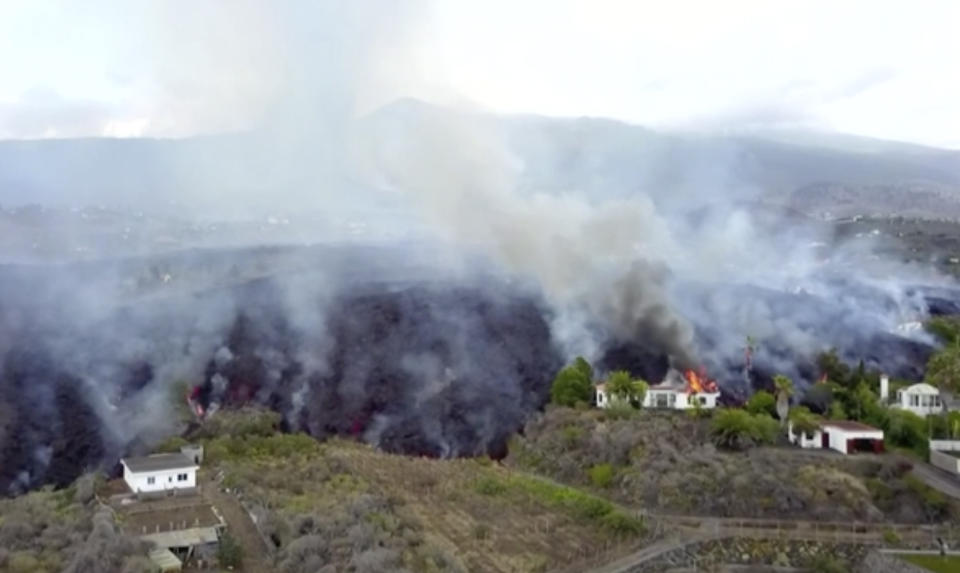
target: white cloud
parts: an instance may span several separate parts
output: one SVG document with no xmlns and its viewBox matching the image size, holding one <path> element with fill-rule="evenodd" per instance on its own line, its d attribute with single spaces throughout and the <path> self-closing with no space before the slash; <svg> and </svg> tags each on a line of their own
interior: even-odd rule
<svg viewBox="0 0 960 573">
<path fill-rule="evenodd" d="M 468 101 L 500 111 L 605 116 L 659 127 L 747 128 L 784 125 L 832 129 L 880 137 L 960 147 L 960 74 L 951 60 L 960 50 L 960 37 L 952 28 L 960 19 L 960 2 L 927 0 L 911 3 L 883 0 L 845 2 L 733 0 L 727 2 L 611 0 L 527 0 L 351 2 L 345 0 L 262 2 L 254 0 L 132 3 L 106 0 L 10 0 L 0 4 L 0 102 L 7 108 L 0 122 L 0 137 L 36 136 L 36 123 L 15 117 L 40 105 L 23 95 L 37 85 L 58 92 L 73 124 L 44 126 L 59 133 L 75 133 L 82 123 L 91 135 L 117 132 L 118 126 L 141 125 L 144 135 L 172 136 L 240 129 L 285 115 L 364 111 L 400 95 L 443 101 Z M 89 120 L 76 122 L 77 107 L 91 106 Z"/>
</svg>

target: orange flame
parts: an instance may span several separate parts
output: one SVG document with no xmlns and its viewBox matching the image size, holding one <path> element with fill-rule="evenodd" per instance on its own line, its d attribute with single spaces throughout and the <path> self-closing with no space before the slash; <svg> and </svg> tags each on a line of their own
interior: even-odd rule
<svg viewBox="0 0 960 573">
<path fill-rule="evenodd" d="M 707 377 L 702 368 L 699 374 L 692 369 L 684 371 L 684 376 L 687 382 L 687 392 L 695 394 L 706 392 L 712 393 L 717 391 L 717 383 Z"/>
</svg>

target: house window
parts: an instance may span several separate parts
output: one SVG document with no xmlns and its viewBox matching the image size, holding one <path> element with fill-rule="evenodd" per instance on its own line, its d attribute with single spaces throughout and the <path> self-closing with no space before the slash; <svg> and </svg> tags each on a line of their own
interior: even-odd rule
<svg viewBox="0 0 960 573">
<path fill-rule="evenodd" d="M 168 482 L 172 482 L 173 481 L 173 477 L 172 476 L 168 476 Z"/>
<path fill-rule="evenodd" d="M 184 473 L 177 475 L 177 481 L 179 482 L 183 481 L 187 481 L 188 477 L 188 474 Z"/>
<path fill-rule="evenodd" d="M 916 407 L 919 406 L 919 395 L 914 394 L 910 394 L 912 395 L 909 395 L 909 402 L 910 406 Z"/>
<path fill-rule="evenodd" d="M 155 484 L 155 477 L 147 477 L 147 483 L 148 485 L 152 485 Z"/>
<path fill-rule="evenodd" d="M 704 396 L 700 396 L 699 399 L 700 405 L 706 405 L 707 403 L 707 398 Z"/>
</svg>

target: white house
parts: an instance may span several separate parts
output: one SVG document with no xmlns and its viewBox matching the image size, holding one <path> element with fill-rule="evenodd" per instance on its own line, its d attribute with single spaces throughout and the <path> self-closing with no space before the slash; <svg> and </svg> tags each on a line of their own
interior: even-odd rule
<svg viewBox="0 0 960 573">
<path fill-rule="evenodd" d="M 708 380 L 692 372 L 688 372 L 686 376 L 675 370 L 671 369 L 660 384 L 649 387 L 642 403 L 643 408 L 656 408 L 685 409 L 693 407 L 698 401 L 701 408 L 710 409 L 715 408 L 720 394 L 719 389 L 714 381 Z M 598 407 L 605 408 L 618 399 L 606 391 L 606 384 L 602 383 L 596 386 L 596 402 Z"/>
<path fill-rule="evenodd" d="M 924 383 L 919 383 L 900 389 L 897 393 L 893 407 L 903 409 L 914 413 L 921 416 L 926 416 L 932 414 L 940 414 L 944 409 L 944 405 L 940 395 L 940 391 L 934 386 Z"/>
<path fill-rule="evenodd" d="M 819 428 L 811 433 L 795 432 L 793 426 L 793 422 L 788 422 L 788 437 L 790 442 L 803 448 L 808 449 L 812 449 L 825 447 L 822 438 L 822 430 Z"/>
<path fill-rule="evenodd" d="M 196 487 L 196 472 L 199 465 L 182 453 L 171 453 L 121 459 L 124 471 L 123 478 L 130 490 L 135 493 L 161 492 L 174 490 L 191 489 Z"/>
<path fill-rule="evenodd" d="M 822 421 L 819 429 L 811 434 L 806 434 L 794 432 L 792 423 L 788 424 L 788 435 L 791 442 L 803 448 L 813 448 L 832 449 L 844 454 L 859 452 L 868 452 L 881 453 L 884 449 L 883 441 L 884 435 L 882 430 L 854 421 L 831 421 Z"/>
</svg>

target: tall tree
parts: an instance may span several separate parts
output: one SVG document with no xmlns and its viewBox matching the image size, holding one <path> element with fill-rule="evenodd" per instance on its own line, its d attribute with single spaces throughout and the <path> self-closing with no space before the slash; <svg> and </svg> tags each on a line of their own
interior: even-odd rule
<svg viewBox="0 0 960 573">
<path fill-rule="evenodd" d="M 776 375 L 773 379 L 777 398 L 776 411 L 780 420 L 781 426 L 785 426 L 789 413 L 789 401 L 790 397 L 793 393 L 793 384 L 790 379 L 783 375 Z"/>
<path fill-rule="evenodd" d="M 934 353 L 928 361 L 925 374 L 925 382 L 944 390 L 955 392 L 960 391 L 960 345 L 952 344 Z"/>
<path fill-rule="evenodd" d="M 557 404 L 570 407 L 574 406 L 579 402 L 589 403 L 593 395 L 594 387 L 591 375 L 592 369 L 584 359 L 578 358 L 573 365 L 563 368 L 556 376 L 551 387 L 551 401 Z"/>
</svg>

